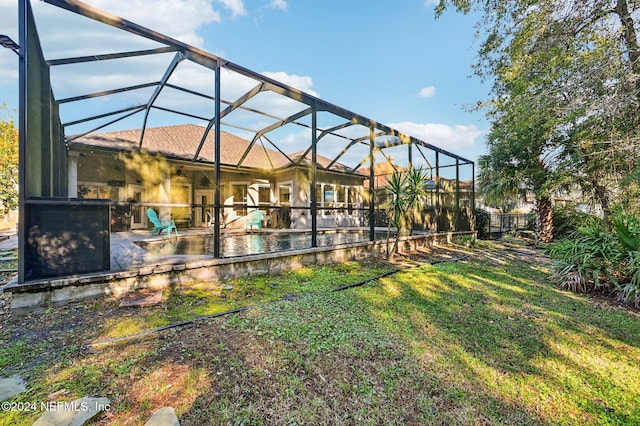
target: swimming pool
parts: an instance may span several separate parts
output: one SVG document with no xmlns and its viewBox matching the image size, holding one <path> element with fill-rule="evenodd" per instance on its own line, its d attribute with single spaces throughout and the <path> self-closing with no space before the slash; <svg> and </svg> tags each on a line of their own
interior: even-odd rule
<svg viewBox="0 0 640 426">
<path fill-rule="evenodd" d="M 221 257 L 232 257 L 265 253 L 296 250 L 311 248 L 311 232 L 263 232 L 222 236 L 220 240 L 220 247 Z M 214 239 L 212 234 L 186 236 L 158 241 L 142 241 L 136 243 L 153 255 L 159 256 L 182 255 L 213 255 L 214 249 Z M 326 231 L 318 232 L 316 236 L 317 247 L 322 247 L 342 245 L 352 243 L 369 241 L 369 231 L 356 231 Z M 374 237 L 377 241 L 387 239 L 387 231 L 376 231 Z"/>
</svg>

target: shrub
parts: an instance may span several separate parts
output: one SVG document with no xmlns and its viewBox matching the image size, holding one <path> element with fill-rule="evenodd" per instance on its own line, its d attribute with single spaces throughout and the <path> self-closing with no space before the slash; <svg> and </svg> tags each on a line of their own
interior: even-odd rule
<svg viewBox="0 0 640 426">
<path fill-rule="evenodd" d="M 576 232 L 581 227 L 587 226 L 594 221 L 599 221 L 596 216 L 583 212 L 571 206 L 559 206 L 557 205 L 553 207 L 553 216 L 554 238 L 561 238 Z"/>
<path fill-rule="evenodd" d="M 475 247 L 476 243 L 476 240 L 470 235 L 464 235 L 460 237 L 460 244 L 465 246 L 468 247 Z"/>
<path fill-rule="evenodd" d="M 527 215 L 527 224 L 526 229 L 530 231 L 535 231 L 536 225 L 536 212 L 534 211 L 530 211 Z"/>
<path fill-rule="evenodd" d="M 555 272 L 552 276 L 553 280 L 562 287 L 575 292 L 590 292 L 601 287 L 601 278 L 611 275 L 609 271 L 612 267 L 612 261 L 619 257 L 618 245 L 614 235 L 604 230 L 602 224 L 596 224 L 588 227 L 580 228 L 568 238 L 564 239 L 548 248 L 548 253 L 555 263 Z"/>
<path fill-rule="evenodd" d="M 581 211 L 569 206 L 561 206 L 557 205 L 553 207 L 553 217 L 554 239 L 562 238 L 566 237 L 575 232 L 580 228 L 589 226 L 594 221 L 599 221 L 598 217 Z M 535 231 L 536 214 L 534 210 L 528 213 L 527 220 L 527 230 Z"/>
<path fill-rule="evenodd" d="M 475 228 L 477 232 L 477 237 L 480 239 L 488 239 L 490 234 L 489 226 L 490 224 L 490 214 L 486 210 L 477 208 L 474 210 L 475 218 Z"/>
<path fill-rule="evenodd" d="M 640 222 L 636 215 L 626 214 L 617 214 L 613 219 L 614 230 L 622 251 L 625 255 L 622 259 L 623 261 L 620 266 L 621 273 L 623 273 L 621 285 L 621 299 L 628 301 L 633 301 L 636 305 L 640 304 Z"/>
<path fill-rule="evenodd" d="M 604 290 L 613 291 L 622 300 L 640 304 L 640 223 L 636 216 L 619 212 L 613 217 L 614 231 L 607 230 L 601 220 L 589 219 L 584 226 L 580 227 L 566 238 L 550 246 L 547 250 L 555 264 L 552 279 L 562 287 L 575 292 L 588 292 Z"/>
</svg>

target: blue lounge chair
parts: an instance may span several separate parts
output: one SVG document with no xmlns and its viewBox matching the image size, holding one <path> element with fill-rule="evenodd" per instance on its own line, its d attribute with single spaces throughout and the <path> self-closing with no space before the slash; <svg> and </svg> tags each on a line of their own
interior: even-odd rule
<svg viewBox="0 0 640 426">
<path fill-rule="evenodd" d="M 172 228 L 178 236 L 178 232 L 174 220 L 160 220 L 158 217 L 156 211 L 149 207 L 146 211 L 149 221 L 154 225 L 154 229 L 152 230 L 151 235 L 160 234 L 164 229 L 170 237 Z"/>
<path fill-rule="evenodd" d="M 245 228 L 248 232 L 253 226 L 256 226 L 258 231 L 260 231 L 262 226 L 263 212 L 256 209 L 248 213 L 245 220 Z"/>
</svg>

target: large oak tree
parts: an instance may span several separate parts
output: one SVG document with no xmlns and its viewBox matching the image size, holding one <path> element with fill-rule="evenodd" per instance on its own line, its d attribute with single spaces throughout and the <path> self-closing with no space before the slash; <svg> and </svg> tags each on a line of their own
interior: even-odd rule
<svg viewBox="0 0 640 426">
<path fill-rule="evenodd" d="M 627 189 L 619 184 L 624 176 L 633 173 L 638 164 L 640 87 L 640 55 L 636 27 L 640 2 L 624 0 L 441 0 L 436 12 L 441 15 L 449 6 L 464 14 L 474 10 L 481 13 L 478 30 L 481 37 L 478 62 L 474 68 L 477 75 L 493 82 L 491 98 L 480 106 L 485 108 L 492 124 L 489 140 L 489 158 L 481 160 L 479 185 L 481 190 L 490 191 L 512 183 L 514 191 L 525 189 L 536 196 L 538 207 L 539 238 L 549 240 L 550 196 L 557 190 L 574 186 L 590 197 L 608 213 L 612 199 L 619 198 Z M 486 179 L 506 179 L 499 185 Z"/>
</svg>

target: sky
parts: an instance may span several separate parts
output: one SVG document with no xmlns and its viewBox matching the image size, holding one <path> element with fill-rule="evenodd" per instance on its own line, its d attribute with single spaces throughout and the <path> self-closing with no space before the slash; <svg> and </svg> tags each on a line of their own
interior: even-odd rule
<svg viewBox="0 0 640 426">
<path fill-rule="evenodd" d="M 478 156 L 486 152 L 485 139 L 489 125 L 481 112 L 467 112 L 466 107 L 486 98 L 489 88 L 471 74 L 478 43 L 474 41 L 476 17 L 447 12 L 437 20 L 434 16 L 435 0 L 349 0 L 90 0 L 86 3 L 203 49 L 242 66 L 264 74 L 381 123 L 391 126 L 439 147 L 475 161 Z M 83 17 L 71 17 L 40 1 L 32 1 L 40 34 L 47 50 L 61 54 L 83 54 L 71 50 L 80 37 L 94 49 L 105 52 L 133 50 L 124 40 L 121 48 L 117 48 L 117 36 L 112 29 L 104 36 L 95 36 L 92 24 L 85 26 Z M 0 103 L 5 102 L 12 111 L 17 111 L 18 76 L 16 55 L 8 49 L 0 49 Z M 18 41 L 17 0 L 0 0 L 0 32 Z M 107 90 L 110 82 L 75 79 L 71 76 L 65 79 L 70 87 L 53 87 L 62 92 L 80 84 L 91 85 L 87 90 Z M 183 81 L 195 80 L 197 76 L 184 74 Z M 135 48 L 145 48 L 144 43 Z"/>
</svg>

